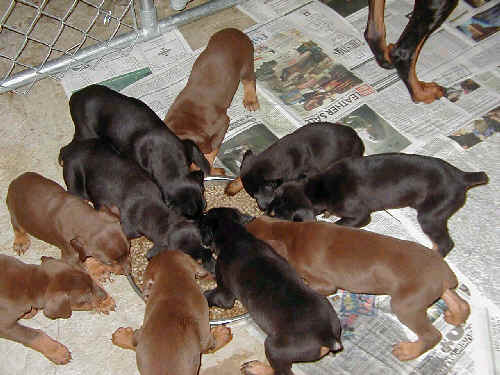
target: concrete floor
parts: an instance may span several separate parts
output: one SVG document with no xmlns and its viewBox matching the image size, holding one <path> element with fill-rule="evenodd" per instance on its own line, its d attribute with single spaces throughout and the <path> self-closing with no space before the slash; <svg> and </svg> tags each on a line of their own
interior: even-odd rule
<svg viewBox="0 0 500 375">
<path fill-rule="evenodd" d="M 72 353 L 73 360 L 66 366 L 55 366 L 41 355 L 18 344 L 0 339 L 0 352 L 4 353 L 4 360 L 0 362 L 0 375 L 60 374 L 129 375 L 137 374 L 135 353 L 112 346 L 111 335 L 119 326 L 140 327 L 144 311 L 144 304 L 132 290 L 124 277 L 118 276 L 110 283 L 105 284 L 106 290 L 114 297 L 117 304 L 117 311 L 107 315 L 98 315 L 86 312 L 76 312 L 71 319 L 51 321 L 41 314 L 23 324 L 41 329 L 68 347 Z M 63 185 L 62 170 L 57 162 L 60 147 L 68 143 L 72 138 L 74 129 L 68 110 L 68 100 L 61 85 L 53 79 L 44 79 L 35 85 L 28 95 L 0 94 L 0 116 L 3 125 L 0 129 L 0 196 L 5 199 L 9 182 L 21 173 L 33 170 Z M 221 375 L 238 374 L 241 363 L 254 359 L 266 360 L 262 343 L 256 334 L 256 329 L 252 322 L 248 321 L 232 325 L 233 342 L 215 354 L 203 356 L 201 375 Z M 248 19 L 235 17 L 233 10 L 227 10 L 221 14 L 203 19 L 191 25 L 185 25 L 180 28 L 192 46 L 196 48 L 206 43 L 210 35 L 218 29 L 230 26 L 247 28 Z M 12 248 L 13 235 L 7 207 L 3 203 L 0 207 L 0 253 L 14 255 Z M 31 248 L 21 259 L 26 262 L 39 263 L 41 255 L 59 256 L 59 250 L 33 238 Z M 157 3 L 159 19 L 174 12 L 168 9 L 168 1 Z M 205 1 L 195 0 L 188 7 L 195 6 Z"/>
</svg>

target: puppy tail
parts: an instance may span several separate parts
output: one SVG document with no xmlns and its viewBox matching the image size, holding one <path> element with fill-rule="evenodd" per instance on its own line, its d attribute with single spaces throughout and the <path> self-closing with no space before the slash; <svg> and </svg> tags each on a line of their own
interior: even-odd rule
<svg viewBox="0 0 500 375">
<path fill-rule="evenodd" d="M 488 183 L 489 179 L 488 175 L 484 172 L 465 172 L 463 175 L 463 183 L 467 186 L 465 187 L 470 188 L 474 186 L 486 184 Z"/>
<path fill-rule="evenodd" d="M 193 162 L 203 171 L 205 176 L 209 176 L 211 168 L 210 164 L 198 147 L 193 141 L 189 140 L 182 140 L 188 157 L 189 163 Z"/>
</svg>

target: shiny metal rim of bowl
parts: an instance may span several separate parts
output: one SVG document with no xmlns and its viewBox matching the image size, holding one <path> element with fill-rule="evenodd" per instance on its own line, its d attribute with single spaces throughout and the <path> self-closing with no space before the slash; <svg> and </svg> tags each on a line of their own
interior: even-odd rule
<svg viewBox="0 0 500 375">
<path fill-rule="evenodd" d="M 225 324 L 232 323 L 248 318 L 250 314 L 247 313 L 230 318 L 215 320 L 209 320 L 210 325 L 221 325 Z M 141 289 L 137 285 L 131 274 L 127 274 L 127 279 L 132 288 L 143 301 L 144 299 Z M 223 176 L 208 176 L 205 178 L 205 182 L 225 182 L 232 181 L 234 178 Z"/>
</svg>

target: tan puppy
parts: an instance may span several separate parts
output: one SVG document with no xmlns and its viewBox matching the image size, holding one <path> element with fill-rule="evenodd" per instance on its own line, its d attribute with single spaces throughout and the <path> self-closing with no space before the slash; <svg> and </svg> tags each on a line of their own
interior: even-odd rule
<svg viewBox="0 0 500 375">
<path fill-rule="evenodd" d="M 230 122 L 227 112 L 240 81 L 243 85 L 244 93 L 243 104 L 247 110 L 254 111 L 258 109 L 259 105 L 256 93 L 256 85 L 254 67 L 253 45 L 250 39 L 242 32 L 233 28 L 229 28 L 216 32 L 210 39 L 206 48 L 196 60 L 186 86 L 177 97 L 167 113 L 164 122 L 181 140 L 190 139 L 196 144 L 209 162 L 211 167 L 211 174 L 224 174 L 224 170 L 220 168 L 214 169 L 213 164 Z"/>
<path fill-rule="evenodd" d="M 180 251 L 174 250 L 165 250 L 152 258 L 144 274 L 144 297 L 146 301 L 146 309 L 142 327 L 134 331 L 131 327 L 117 329 L 112 337 L 113 343 L 123 348 L 136 350 L 137 365 L 141 375 L 160 374 L 192 375 L 198 374 L 202 353 L 214 352 L 229 342 L 232 338 L 229 327 L 219 326 L 210 331 L 208 305 L 195 280 L 195 276 L 206 276 L 207 272 L 190 256 Z"/>
<path fill-rule="evenodd" d="M 67 192 L 55 182 L 33 172 L 27 172 L 14 179 L 9 186 L 6 202 L 9 210 L 15 237 L 13 247 L 18 256 L 24 254 L 30 246 L 29 234 L 41 240 L 60 248 L 62 260 L 72 264 L 80 264 L 84 261 L 93 277 L 103 280 L 109 277 L 109 272 L 124 274 L 130 272 L 129 243 L 121 228 L 119 212 L 116 207 L 109 208 L 105 207 L 98 211 L 80 198 Z"/>
<path fill-rule="evenodd" d="M 79 267 L 48 257 L 42 257 L 42 265 L 26 264 L 13 257 L 0 254 L 0 314 L 0 337 L 20 343 L 39 352 L 56 364 L 67 364 L 71 359 L 71 354 L 65 346 L 50 337 L 42 331 L 24 326 L 17 322 L 22 318 L 31 318 L 41 309 L 49 319 L 69 318 L 74 310 L 93 310 L 107 314 L 115 308 L 115 303 L 100 286 L 96 284 L 86 272 Z"/>
<path fill-rule="evenodd" d="M 454 290 L 458 283 L 455 275 L 448 265 L 438 253 L 419 244 L 390 237 L 359 229 L 346 227 L 324 222 L 291 222 L 263 216 L 255 219 L 246 224 L 247 230 L 258 238 L 266 241 L 295 268 L 311 288 L 325 295 L 332 294 L 339 288 L 355 293 L 391 295 L 392 310 L 401 322 L 417 334 L 418 340 L 414 342 L 402 342 L 394 345 L 393 353 L 400 361 L 413 359 L 435 346 L 441 340 L 441 334 L 428 319 L 426 313 L 427 308 L 441 297 L 448 306 L 444 319 L 450 324 L 457 325 L 464 323 L 469 315 L 470 309 L 468 303 L 458 296 Z"/>
</svg>

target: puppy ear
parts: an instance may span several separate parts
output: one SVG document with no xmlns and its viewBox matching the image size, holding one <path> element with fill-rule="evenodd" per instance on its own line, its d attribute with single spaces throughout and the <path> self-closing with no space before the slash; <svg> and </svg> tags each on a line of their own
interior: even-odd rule
<svg viewBox="0 0 500 375">
<path fill-rule="evenodd" d="M 115 205 L 108 206 L 104 205 L 102 205 L 99 209 L 99 211 L 104 213 L 112 217 L 114 217 L 120 220 L 120 212 L 119 208 Z"/>
<path fill-rule="evenodd" d="M 190 178 L 191 178 L 196 182 L 201 185 L 204 181 L 204 175 L 203 171 L 199 170 L 198 170 L 190 173 Z"/>
<path fill-rule="evenodd" d="M 82 263 L 83 262 L 84 262 L 87 257 L 89 256 L 86 251 L 85 249 L 85 245 L 80 236 L 78 236 L 70 240 L 70 244 L 74 250 L 78 253 L 78 257 Z"/>
<path fill-rule="evenodd" d="M 44 315 L 51 319 L 55 319 L 60 318 L 66 319 L 71 317 L 72 313 L 69 297 L 67 293 L 62 291 L 54 291 L 56 292 L 47 291 L 46 298 L 44 310 Z"/>
</svg>

